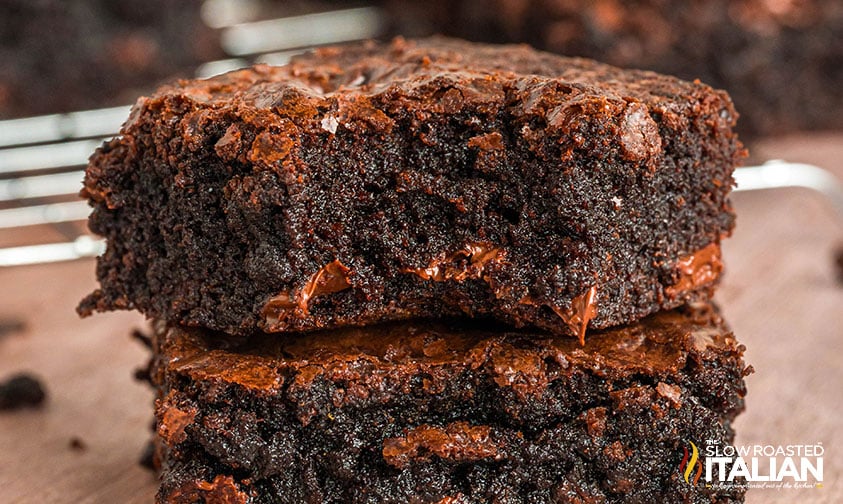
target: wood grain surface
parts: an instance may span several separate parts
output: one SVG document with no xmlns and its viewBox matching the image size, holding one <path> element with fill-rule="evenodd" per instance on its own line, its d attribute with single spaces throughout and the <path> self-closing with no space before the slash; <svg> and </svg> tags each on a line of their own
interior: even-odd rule
<svg viewBox="0 0 843 504">
<path fill-rule="evenodd" d="M 154 476 L 137 465 L 151 418 L 151 394 L 132 378 L 132 371 L 146 360 L 145 351 L 127 336 L 132 328 L 145 326 L 141 316 L 131 313 L 103 314 L 80 321 L 73 310 L 77 301 L 94 287 L 93 261 L 0 269 L 0 328 L 11 325 L 12 330 L 0 332 L 0 380 L 17 371 L 30 371 L 43 378 L 50 396 L 42 409 L 0 413 L 0 503 L 152 503 L 156 485 Z M 747 359 L 757 370 L 748 380 L 747 412 L 737 420 L 738 444 L 824 444 L 824 487 L 804 490 L 750 490 L 747 503 L 843 503 L 843 282 L 834 264 L 833 253 L 843 246 L 843 219 L 821 195 L 800 188 L 773 191 L 735 194 L 734 200 L 739 216 L 737 232 L 724 245 L 727 274 L 717 297 L 738 338 L 748 347 Z M 813 163 L 843 175 L 843 134 L 814 134 L 765 141 L 754 148 L 754 159 L 778 158 Z M 0 245 L 23 239 L 19 234 L 0 238 Z M 70 448 L 74 437 L 84 442 L 85 450 Z M 43 237 L 42 232 L 29 230 L 30 235 Z M 15 331 L 17 321 L 25 326 Z"/>
</svg>

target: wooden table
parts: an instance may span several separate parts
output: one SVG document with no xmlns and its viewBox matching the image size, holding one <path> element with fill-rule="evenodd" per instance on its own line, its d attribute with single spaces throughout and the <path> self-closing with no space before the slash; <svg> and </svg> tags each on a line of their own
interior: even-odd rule
<svg viewBox="0 0 843 504">
<path fill-rule="evenodd" d="M 50 397 L 43 409 L 0 414 L 0 503 L 14 502 L 37 503 L 150 503 L 156 487 L 155 477 L 137 465 L 151 418 L 151 394 L 132 378 L 132 370 L 145 362 L 145 351 L 127 337 L 131 328 L 145 326 L 142 317 L 132 313 L 104 314 L 80 321 L 72 310 L 79 299 L 93 288 L 93 260 L 0 270 L 0 323 L 21 320 L 26 329 L 0 336 L 0 379 L 17 370 L 30 370 L 44 378 Z M 748 380 L 747 412 L 737 420 L 738 444 L 822 443 L 825 449 L 823 489 L 798 490 L 752 490 L 747 497 L 748 503 L 843 503 L 843 286 L 833 265 L 833 250 L 843 246 L 843 220 L 821 196 L 803 189 L 735 194 L 734 200 L 739 216 L 738 230 L 723 248 L 728 270 L 718 298 L 739 339 L 748 347 L 747 358 L 757 371 Z M 756 159 L 776 158 L 813 163 L 833 170 L 843 178 L 843 135 L 815 135 L 764 142 L 754 149 Z M 81 439 L 87 449 L 71 449 L 73 438 Z"/>
</svg>

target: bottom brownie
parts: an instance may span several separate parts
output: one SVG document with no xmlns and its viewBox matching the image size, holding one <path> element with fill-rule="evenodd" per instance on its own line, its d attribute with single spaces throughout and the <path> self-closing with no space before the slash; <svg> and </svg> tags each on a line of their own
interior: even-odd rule
<svg viewBox="0 0 843 504">
<path fill-rule="evenodd" d="M 702 305 L 657 314 L 636 324 L 592 333 L 582 347 L 575 341 L 460 322 L 409 322 L 281 338 L 276 336 L 229 343 L 219 334 L 158 324 L 155 333 L 152 378 L 159 391 L 156 406 L 158 453 L 163 465 L 158 502 L 284 503 L 288 502 L 593 503 L 619 502 L 712 503 L 742 502 L 744 489 L 688 484 L 679 469 L 688 442 L 732 442 L 732 420 L 743 409 L 745 393 L 743 351 L 712 306 Z"/>
</svg>

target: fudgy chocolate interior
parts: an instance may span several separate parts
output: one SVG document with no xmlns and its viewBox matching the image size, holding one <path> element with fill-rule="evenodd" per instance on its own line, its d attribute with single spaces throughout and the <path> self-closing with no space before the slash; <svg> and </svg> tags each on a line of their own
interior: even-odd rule
<svg viewBox="0 0 843 504">
<path fill-rule="evenodd" d="M 726 94 L 706 86 L 648 72 L 622 70 L 584 59 L 558 57 L 521 46 L 487 46 L 438 38 L 322 49 L 282 67 L 257 67 L 202 81 L 186 81 L 139 100 L 119 137 L 105 144 L 91 159 L 83 192 L 93 205 L 90 228 L 108 239 L 108 249 L 97 265 L 101 288 L 82 303 L 80 311 L 135 308 L 152 317 L 243 335 L 258 331 L 294 332 L 418 317 L 469 316 L 582 337 L 586 327 L 602 328 L 629 322 L 695 298 L 707 298 L 720 273 L 719 241 L 732 230 L 734 216 L 727 198 L 732 182 L 731 172 L 744 152 L 733 132 L 736 115 Z"/>
</svg>

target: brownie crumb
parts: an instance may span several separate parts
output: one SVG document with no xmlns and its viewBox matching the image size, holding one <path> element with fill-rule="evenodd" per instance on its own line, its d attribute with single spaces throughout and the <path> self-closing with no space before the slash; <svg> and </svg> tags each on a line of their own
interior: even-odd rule
<svg viewBox="0 0 843 504">
<path fill-rule="evenodd" d="M 13 334 L 21 332 L 25 330 L 26 326 L 25 322 L 23 320 L 11 318 L 12 319 L 0 319 L 0 340 L 4 339 L 4 338 Z"/>
<path fill-rule="evenodd" d="M 152 350 L 152 337 L 142 330 L 140 329 L 133 329 L 130 334 L 130 338 L 138 342 L 148 350 Z M 151 377 L 150 373 L 151 371 L 152 361 L 151 359 L 142 367 L 136 368 L 134 371 L 133 376 L 136 381 L 147 383 L 151 383 Z"/>
<path fill-rule="evenodd" d="M 39 406 L 44 402 L 46 395 L 44 388 L 39 379 L 29 374 L 22 373 L 13 376 L 0 384 L 0 410 L 10 410 L 19 409 L 25 407 L 35 407 Z"/>
<path fill-rule="evenodd" d="M 834 254 L 837 278 L 839 283 L 843 284 L 843 243 L 837 247 Z"/>
<path fill-rule="evenodd" d="M 136 368 L 133 374 L 134 379 L 141 382 L 148 383 L 151 381 L 151 378 L 149 366 L 148 364 L 145 368 Z"/>
<path fill-rule="evenodd" d="M 74 451 L 80 452 L 84 452 L 88 450 L 88 446 L 81 438 L 77 437 L 72 437 L 69 442 L 69 448 Z"/>
<path fill-rule="evenodd" d="M 131 333 L 131 338 L 137 341 L 145 347 L 145 348 L 150 349 L 152 348 L 152 338 L 143 331 L 139 329 L 133 329 Z"/>
<path fill-rule="evenodd" d="M 157 471 L 157 465 L 155 461 L 155 448 L 154 444 L 151 440 L 145 446 L 138 461 L 140 466 L 141 466 L 152 471 Z"/>
</svg>

